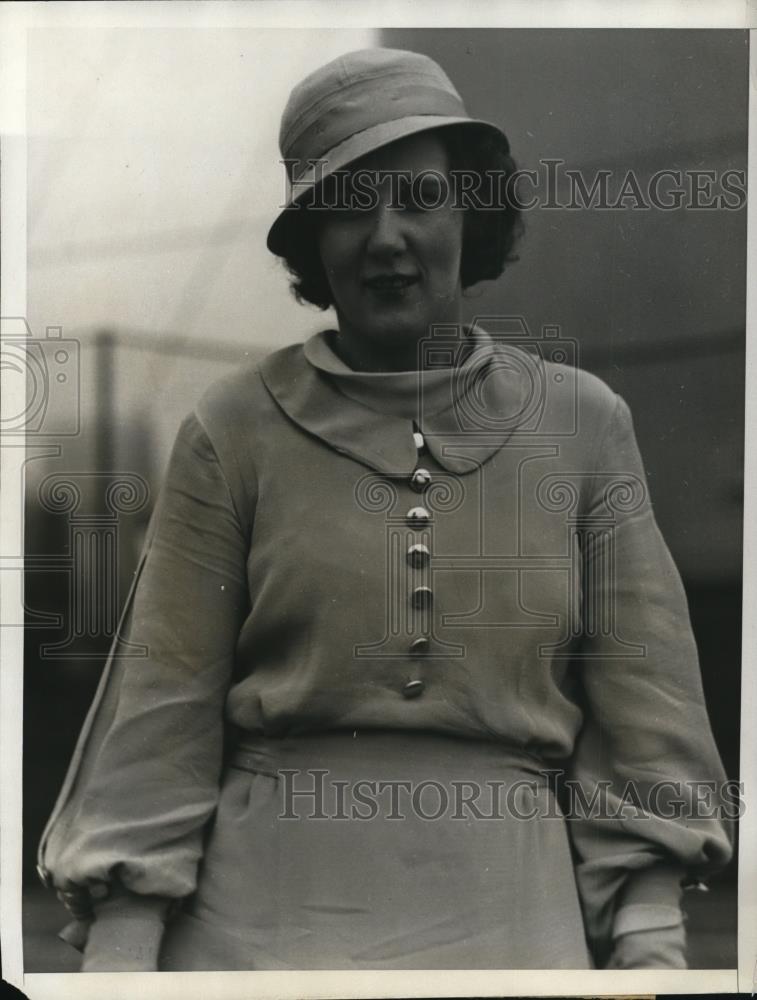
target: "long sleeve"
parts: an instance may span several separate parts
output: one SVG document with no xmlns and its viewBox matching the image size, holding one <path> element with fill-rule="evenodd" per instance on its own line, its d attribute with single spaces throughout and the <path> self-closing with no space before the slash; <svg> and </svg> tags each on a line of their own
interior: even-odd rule
<svg viewBox="0 0 757 1000">
<path fill-rule="evenodd" d="M 248 601 L 246 576 L 247 538 L 218 457 L 199 418 L 193 414 L 183 422 L 176 439 L 121 628 L 76 749 L 68 776 L 40 846 L 40 866 L 47 879 L 63 893 L 110 883 L 116 896 L 121 886 L 142 897 L 179 899 L 194 891 L 204 827 L 216 807 L 224 740 L 223 708 L 234 665 L 236 642 Z"/>
<path fill-rule="evenodd" d="M 589 505 L 582 526 L 583 638 L 578 665 L 584 708 L 584 725 L 578 737 L 569 775 L 572 783 L 571 836 L 577 855 L 577 878 L 589 939 L 599 965 L 608 958 L 616 918 L 615 934 L 643 914 L 651 927 L 664 925 L 666 912 L 679 905 L 681 876 L 699 877 L 726 865 L 732 853 L 723 768 L 713 738 L 705 704 L 696 648 L 682 582 L 655 521 L 628 407 L 619 396 L 604 435 L 591 485 Z"/>
</svg>

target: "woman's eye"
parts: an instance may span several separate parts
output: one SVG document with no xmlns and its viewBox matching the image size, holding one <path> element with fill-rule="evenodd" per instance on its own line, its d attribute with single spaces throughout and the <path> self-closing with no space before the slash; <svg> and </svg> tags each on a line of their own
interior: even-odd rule
<svg viewBox="0 0 757 1000">
<path fill-rule="evenodd" d="M 345 206 L 330 208 L 324 215 L 324 221 L 330 224 L 352 224 L 361 219 L 366 215 L 362 211 Z"/>
<path fill-rule="evenodd" d="M 441 187 L 438 181 L 434 179 L 425 179 L 401 186 L 398 199 L 400 208 L 407 211 L 426 212 L 440 207 L 443 201 Z"/>
<path fill-rule="evenodd" d="M 334 210 L 335 214 L 340 218 L 344 220 L 350 220 L 360 218 L 365 214 L 358 204 L 350 201 L 348 201 L 343 204 L 338 206 Z"/>
</svg>

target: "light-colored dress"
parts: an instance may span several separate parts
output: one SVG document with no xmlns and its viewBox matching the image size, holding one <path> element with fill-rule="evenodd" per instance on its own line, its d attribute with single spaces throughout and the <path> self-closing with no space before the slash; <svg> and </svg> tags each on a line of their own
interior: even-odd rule
<svg viewBox="0 0 757 1000">
<path fill-rule="evenodd" d="M 476 330 L 473 358 L 447 371 L 372 376 L 350 372 L 331 350 L 325 333 L 215 383 L 180 427 L 121 632 L 149 650 L 143 659 L 126 657 L 117 642 L 40 848 L 40 869 L 54 885 L 68 890 L 116 880 L 132 892 L 182 900 L 165 933 L 160 968 L 585 968 L 607 959 L 614 921 L 627 901 L 643 906 L 660 902 L 659 884 L 707 874 L 728 862 L 732 848 L 723 809 L 697 809 L 694 782 L 716 781 L 721 802 L 724 777 L 710 729 L 682 583 L 656 525 L 627 405 L 597 378 L 569 367 L 534 360 Z M 289 771 L 310 788 L 314 769 L 326 772 L 328 794 L 342 787 L 349 818 L 282 818 Z M 350 815 L 359 781 L 409 784 L 403 820 L 390 819 L 384 799 L 373 820 Z M 478 812 L 493 811 L 486 789 L 520 783 L 532 799 L 487 821 L 470 809 L 454 819 L 452 798 L 466 781 L 479 788 Z M 435 820 L 425 816 L 446 793 L 450 808 Z M 522 818 L 535 801 L 543 812 Z"/>
</svg>

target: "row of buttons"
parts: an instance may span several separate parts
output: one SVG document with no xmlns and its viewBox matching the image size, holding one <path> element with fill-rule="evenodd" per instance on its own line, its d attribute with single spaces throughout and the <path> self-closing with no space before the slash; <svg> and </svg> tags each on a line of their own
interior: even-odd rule
<svg viewBox="0 0 757 1000">
<path fill-rule="evenodd" d="M 424 544 L 412 544 L 407 551 L 407 560 L 412 569 L 423 569 L 428 565 L 430 558 L 430 549 Z M 430 609 L 433 602 L 433 593 L 430 587 L 423 585 L 414 588 L 410 596 L 411 606 L 418 611 Z M 415 530 L 422 530 L 431 523 L 431 514 L 424 506 L 410 508 L 406 517 L 408 525 Z M 433 480 L 431 474 L 426 468 L 417 468 L 410 477 L 410 486 L 416 493 L 423 493 Z M 414 657 L 422 656 L 428 652 L 431 643 L 427 636 L 419 636 L 412 641 L 409 648 L 410 655 Z M 405 698 L 412 699 L 422 694 L 425 688 L 424 682 L 419 679 L 412 679 L 405 684 L 402 691 Z M 423 451 L 425 444 L 422 434 L 414 432 L 414 441 L 419 452 Z"/>
</svg>

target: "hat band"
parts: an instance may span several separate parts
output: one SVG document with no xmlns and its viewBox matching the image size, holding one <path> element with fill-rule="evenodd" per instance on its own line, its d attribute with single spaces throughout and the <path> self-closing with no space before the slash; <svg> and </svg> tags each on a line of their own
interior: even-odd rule
<svg viewBox="0 0 757 1000">
<path fill-rule="evenodd" d="M 419 85 L 403 86 L 389 82 L 377 96 L 374 81 L 363 84 L 354 85 L 339 104 L 325 111 L 283 151 L 289 178 L 293 182 L 308 170 L 308 160 L 323 159 L 330 150 L 355 134 L 374 126 L 412 116 L 469 117 L 459 96 L 433 87 Z"/>
</svg>

